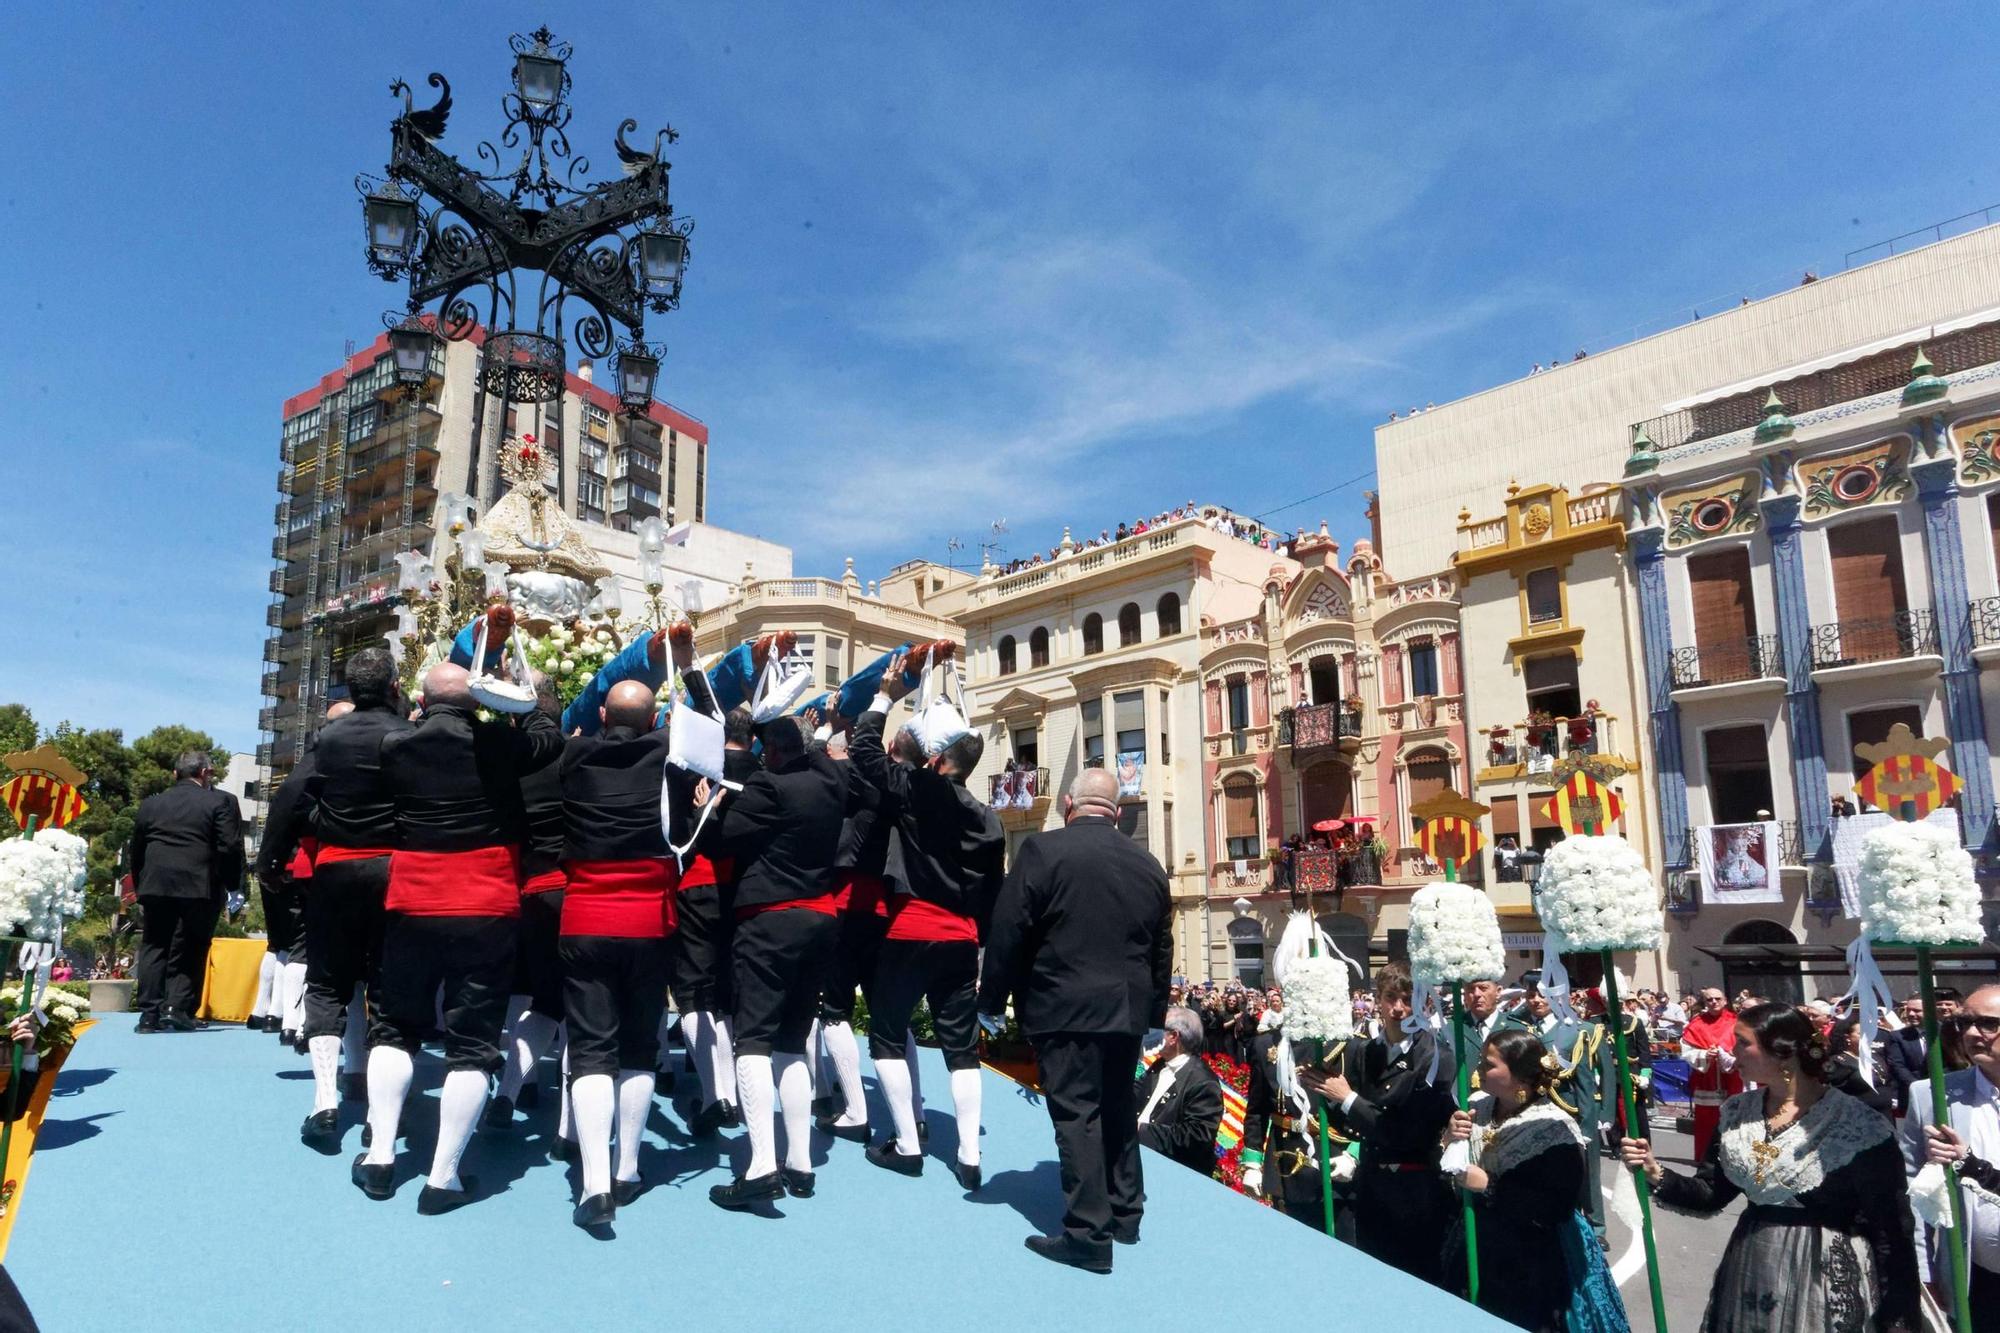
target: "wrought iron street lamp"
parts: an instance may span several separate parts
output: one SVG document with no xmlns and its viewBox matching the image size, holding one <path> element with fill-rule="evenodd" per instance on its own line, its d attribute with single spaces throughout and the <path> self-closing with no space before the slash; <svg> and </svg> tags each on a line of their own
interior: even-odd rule
<svg viewBox="0 0 2000 1333">
<path fill-rule="evenodd" d="M 626 412 L 638 415 L 643 415 L 654 396 L 661 358 L 658 349 L 653 345 L 633 342 L 621 344 L 616 363 L 620 401 Z"/>
<path fill-rule="evenodd" d="M 429 378 L 432 357 L 439 340 L 421 321 L 406 317 L 391 329 L 388 336 L 394 361 L 397 382 L 406 388 L 421 385 Z"/>
</svg>

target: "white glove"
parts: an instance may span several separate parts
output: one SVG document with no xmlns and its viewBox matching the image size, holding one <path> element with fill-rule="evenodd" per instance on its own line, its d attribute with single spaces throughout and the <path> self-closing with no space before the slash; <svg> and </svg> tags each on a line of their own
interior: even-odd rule
<svg viewBox="0 0 2000 1333">
<path fill-rule="evenodd" d="M 1736 1065 L 1736 1059 L 1732 1052 L 1725 1050 L 1716 1051 L 1717 1059 L 1722 1072 L 1732 1071 Z"/>
<path fill-rule="evenodd" d="M 1353 1180 L 1358 1170 L 1358 1160 L 1344 1153 L 1334 1157 L 1330 1170 L 1331 1179 L 1337 1183 L 1345 1183 Z"/>
<path fill-rule="evenodd" d="M 1261 1195 L 1263 1191 L 1263 1174 L 1261 1165 L 1246 1168 L 1243 1173 L 1243 1182 L 1245 1191 L 1252 1195 Z"/>
</svg>

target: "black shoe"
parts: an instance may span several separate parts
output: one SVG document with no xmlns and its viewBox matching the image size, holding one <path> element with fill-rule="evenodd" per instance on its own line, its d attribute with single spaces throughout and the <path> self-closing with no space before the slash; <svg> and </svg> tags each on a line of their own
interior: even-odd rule
<svg viewBox="0 0 2000 1333">
<path fill-rule="evenodd" d="M 1028 1236 L 1024 1241 L 1025 1247 L 1042 1257 L 1090 1272 L 1108 1275 L 1112 1270 L 1112 1259 L 1108 1248 L 1100 1253 L 1090 1247 L 1067 1236 L 1037 1236 Z"/>
<path fill-rule="evenodd" d="M 983 1173 L 980 1164 L 968 1164 L 961 1162 L 955 1162 L 955 1171 L 958 1181 L 965 1192 L 971 1193 L 979 1190 L 983 1182 Z"/>
<path fill-rule="evenodd" d="M 722 1128 L 738 1128 L 742 1126 L 743 1122 L 742 1114 L 736 1104 L 725 1100 L 720 1103 L 722 1110 L 722 1117 L 720 1124 Z"/>
<path fill-rule="evenodd" d="M 393 1197 L 393 1166 L 389 1164 L 369 1165 L 366 1161 L 366 1155 L 362 1154 L 353 1159 L 350 1179 L 371 1199 L 383 1202 Z"/>
<path fill-rule="evenodd" d="M 837 1096 L 827 1096 L 813 1099 L 811 1111 L 815 1120 L 831 1120 L 837 1118 L 844 1110 L 844 1099 Z"/>
<path fill-rule="evenodd" d="M 142 1015 L 136 1026 L 135 1031 L 140 1034 L 151 1033 L 157 1033 L 163 1030 L 159 1018 L 155 1015 Z"/>
<path fill-rule="evenodd" d="M 573 1221 L 578 1228 L 588 1229 L 609 1224 L 615 1220 L 617 1203 L 613 1194 L 596 1194 L 584 1198 L 576 1207 L 573 1214 Z"/>
<path fill-rule="evenodd" d="M 309 1041 L 303 1033 L 294 1034 L 291 1044 L 296 1054 L 303 1056 L 309 1056 L 310 1052 Z"/>
<path fill-rule="evenodd" d="M 281 1029 L 279 1032 L 281 1043 L 290 1047 L 297 1048 L 300 1041 L 300 1035 L 297 1030 Z"/>
<path fill-rule="evenodd" d="M 784 1198 L 785 1188 L 780 1172 L 774 1171 L 762 1176 L 740 1179 L 728 1184 L 711 1187 L 709 1196 L 712 1202 L 726 1210 L 741 1211 L 761 1202 Z"/>
<path fill-rule="evenodd" d="M 450 1212 L 472 1201 L 473 1191 L 477 1184 L 476 1177 L 461 1174 L 461 1188 L 456 1190 L 442 1189 L 426 1184 L 420 1194 L 417 1211 L 422 1215 L 434 1216 Z"/>
<path fill-rule="evenodd" d="M 344 1100 L 365 1103 L 367 1099 L 367 1082 L 365 1073 L 344 1074 L 341 1079 L 341 1095 Z"/>
<path fill-rule="evenodd" d="M 721 1128 L 728 1124 L 730 1107 L 727 1103 L 716 1102 L 702 1108 L 688 1123 L 689 1132 L 697 1138 L 707 1138 L 712 1136 Z"/>
<path fill-rule="evenodd" d="M 909 1177 L 918 1177 L 922 1175 L 924 1160 L 922 1154 L 906 1155 L 899 1152 L 894 1139 L 886 1139 L 868 1147 L 864 1156 L 873 1164 Z"/>
<path fill-rule="evenodd" d="M 190 1018 L 177 1014 L 170 1014 L 163 1021 L 163 1025 L 166 1029 L 179 1032 L 206 1031 L 210 1025 L 208 1021 L 196 1018 Z"/>
<path fill-rule="evenodd" d="M 643 1177 L 630 1181 L 613 1180 L 611 1197 L 618 1207 L 628 1206 L 649 1189 L 649 1183 Z"/>
<path fill-rule="evenodd" d="M 271 1034 L 280 1033 L 282 1026 L 282 1018 L 276 1014 L 266 1016 L 261 1031 Z"/>
<path fill-rule="evenodd" d="M 785 1191 L 792 1197 L 802 1199 L 812 1197 L 815 1191 L 815 1173 L 811 1171 L 801 1171 L 782 1167 L 780 1174 Z"/>
<path fill-rule="evenodd" d="M 306 1117 L 301 1127 L 301 1140 L 308 1146 L 325 1155 L 331 1156 L 339 1153 L 340 1135 L 337 1110 L 326 1110 L 313 1113 Z"/>
<path fill-rule="evenodd" d="M 242 1025 L 248 1030 L 255 1031 L 262 1031 L 267 1020 L 264 1015 L 255 1015 L 248 1017 Z"/>
<path fill-rule="evenodd" d="M 656 1081 L 655 1094 L 664 1096 L 669 1094 L 673 1091 L 676 1081 L 675 1071 L 667 1070 L 656 1071 Z"/>
<path fill-rule="evenodd" d="M 833 1117 L 816 1121 L 816 1127 L 832 1137 L 858 1143 L 867 1144 L 870 1139 L 870 1130 L 866 1122 L 856 1125 L 840 1125 Z"/>
<path fill-rule="evenodd" d="M 488 1130 L 504 1131 L 512 1128 L 514 1118 L 515 1104 L 512 1099 L 501 1095 L 495 1095 L 488 1104 L 482 1116 L 481 1127 Z"/>
<path fill-rule="evenodd" d="M 551 1160 L 566 1163 L 576 1161 L 580 1155 L 576 1141 L 557 1137 L 553 1142 L 549 1150 Z"/>
<path fill-rule="evenodd" d="M 1114 1230 L 1113 1237 L 1114 1242 L 1125 1245 L 1135 1245 L 1139 1243 L 1140 1236 L 1137 1226 L 1129 1229 Z"/>
<path fill-rule="evenodd" d="M 541 1099 L 541 1091 L 539 1083 L 532 1078 L 523 1083 L 514 1101 L 515 1107 L 523 1112 L 539 1107 Z"/>
</svg>

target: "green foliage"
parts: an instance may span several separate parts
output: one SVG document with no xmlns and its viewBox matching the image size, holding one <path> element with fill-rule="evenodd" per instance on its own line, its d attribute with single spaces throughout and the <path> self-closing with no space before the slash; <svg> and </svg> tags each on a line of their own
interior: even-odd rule
<svg viewBox="0 0 2000 1333">
<path fill-rule="evenodd" d="M 32 714 L 25 706 L 17 704 L 0 705 L 0 754 L 8 754 L 31 749 L 36 745 L 39 735 Z"/>
</svg>

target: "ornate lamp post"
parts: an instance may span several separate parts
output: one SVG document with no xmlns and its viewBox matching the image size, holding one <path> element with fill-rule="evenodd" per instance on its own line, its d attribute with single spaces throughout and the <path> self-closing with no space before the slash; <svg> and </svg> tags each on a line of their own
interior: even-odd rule
<svg viewBox="0 0 2000 1333">
<path fill-rule="evenodd" d="M 416 326 L 454 342 L 484 330 L 467 489 L 480 496 L 480 443 L 486 394 L 552 414 L 559 430 L 569 342 L 586 358 L 619 357 L 619 394 L 626 412 L 645 413 L 657 384 L 661 349 L 644 339 L 644 316 L 677 308 L 693 224 L 673 217 L 663 147 L 678 138 L 670 126 L 657 131 L 649 151 L 626 141 L 639 122 L 626 118 L 613 136 L 622 176 L 591 184 L 589 159 L 573 154 L 568 138 L 571 47 L 544 28 L 513 39 L 513 89 L 500 101 L 506 121 L 498 140 L 477 145 L 474 170 L 437 147 L 452 109 L 451 87 L 440 72 L 427 76 L 439 99 L 428 109 L 416 109 L 411 88 L 399 79 L 390 86 L 404 108 L 392 123 L 392 150 L 384 180 L 361 177 L 369 269 L 389 281 L 408 280 L 406 310 L 389 317 L 400 376 L 407 352 L 415 376 Z"/>
</svg>

